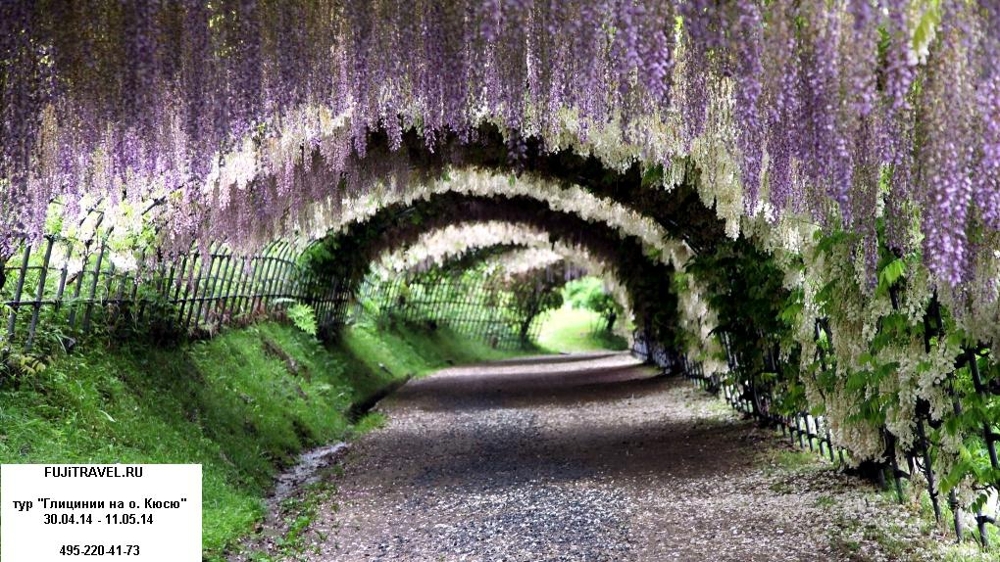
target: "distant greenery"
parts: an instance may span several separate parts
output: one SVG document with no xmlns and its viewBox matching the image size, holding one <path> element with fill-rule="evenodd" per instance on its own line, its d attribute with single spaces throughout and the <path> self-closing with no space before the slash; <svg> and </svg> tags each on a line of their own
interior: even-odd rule
<svg viewBox="0 0 1000 562">
<path fill-rule="evenodd" d="M 386 327 L 398 322 L 409 322 L 431 327 L 446 326 L 466 339 L 482 341 L 495 348 L 532 351 L 540 314 L 560 306 L 564 300 L 560 290 L 561 278 L 547 278 L 543 269 L 511 277 L 491 263 L 473 263 L 461 269 L 451 262 L 407 278 L 397 277 L 385 280 L 370 274 L 359 292 L 362 312 L 351 322 L 371 322 Z"/>
<path fill-rule="evenodd" d="M 628 348 L 628 341 L 614 331 L 616 324 L 621 325 L 623 311 L 620 304 L 605 290 L 601 279 L 590 276 L 567 282 L 562 289 L 563 307 L 546 313 L 543 317 L 538 340 L 541 347 L 554 351 L 563 352 L 605 350 L 622 350 Z"/>
<path fill-rule="evenodd" d="M 588 309 L 597 313 L 604 322 L 602 329 L 610 333 L 623 312 L 621 305 L 605 290 L 602 282 L 598 277 L 588 276 L 567 283 L 563 290 L 563 298 L 575 309 Z"/>
<path fill-rule="evenodd" d="M 346 438 L 353 432 L 345 415 L 352 403 L 361 401 L 404 375 L 420 375 L 449 364 L 504 357 L 504 353 L 461 340 L 443 328 L 430 335 L 404 327 L 390 333 L 378 333 L 372 328 L 360 326 L 346 330 L 337 343 L 324 347 L 315 338 L 289 325 L 265 323 L 226 332 L 214 339 L 166 349 L 131 344 L 109 348 L 94 341 L 78 354 L 61 355 L 45 369 L 0 383 L 0 463 L 200 463 L 203 467 L 203 549 L 206 560 L 220 560 L 225 547 L 249 532 L 265 513 L 263 498 L 280 468 L 293 463 L 301 449 Z M 361 418 L 358 428 L 376 425 Z"/>
<path fill-rule="evenodd" d="M 590 309 L 574 309 L 567 304 L 562 307 L 545 313 L 542 318 L 538 344 L 541 348 L 554 352 L 568 352 L 610 350 L 627 350 L 628 342 L 622 337 L 598 328 L 605 322 L 600 315 Z"/>
</svg>

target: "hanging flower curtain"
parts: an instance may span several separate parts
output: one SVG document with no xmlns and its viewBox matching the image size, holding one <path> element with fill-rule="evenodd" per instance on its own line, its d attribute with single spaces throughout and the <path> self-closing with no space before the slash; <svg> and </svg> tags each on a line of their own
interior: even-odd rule
<svg viewBox="0 0 1000 562">
<path fill-rule="evenodd" d="M 873 261 L 877 219 L 884 210 L 888 245 L 904 250 L 922 246 L 925 261 L 940 285 L 963 287 L 981 259 L 994 251 L 979 233 L 1000 229 L 1000 2 L 953 0 L 842 0 L 834 2 L 684 0 L 413 1 L 391 0 L 176 0 L 161 2 L 86 0 L 0 3 L 0 255 L 7 256 L 15 244 L 40 237 L 50 201 L 60 201 L 63 215 L 74 218 L 85 195 L 102 202 L 164 200 L 166 235 L 183 241 L 211 238 L 246 244 L 284 233 L 325 213 L 337 216 L 342 197 L 369 194 L 390 177 L 404 177 L 406 158 L 365 158 L 370 133 L 383 130 L 391 147 L 400 147 L 404 131 L 415 127 L 431 150 L 444 134 L 471 136 L 483 122 L 494 122 L 510 134 L 513 166 L 527 136 L 539 137 L 547 150 L 571 147 L 599 155 L 612 166 L 635 160 L 668 166 L 689 153 L 701 168 L 704 195 L 724 212 L 775 220 L 796 213 L 827 227 L 843 226 L 865 239 L 859 250 Z"/>
</svg>

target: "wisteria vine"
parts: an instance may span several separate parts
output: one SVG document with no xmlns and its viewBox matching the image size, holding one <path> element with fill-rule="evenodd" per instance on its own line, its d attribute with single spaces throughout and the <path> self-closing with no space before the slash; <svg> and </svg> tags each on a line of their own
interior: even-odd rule
<svg viewBox="0 0 1000 562">
<path fill-rule="evenodd" d="M 617 268 L 582 245 L 561 240 L 534 225 L 514 222 L 492 221 L 458 223 L 423 233 L 414 243 L 385 252 L 372 262 L 373 274 L 382 279 L 390 279 L 403 272 L 443 265 L 485 248 L 511 248 L 506 252 L 488 259 L 509 276 L 528 272 L 559 263 L 576 268 L 603 279 L 607 291 L 629 316 L 631 307 L 626 287 L 619 278 Z"/>
<path fill-rule="evenodd" d="M 404 131 L 417 130 L 431 151 L 445 134 L 472 139 L 481 123 L 495 123 L 514 138 L 540 138 L 546 151 L 570 147 L 598 155 L 613 167 L 636 160 L 666 167 L 690 152 L 705 176 L 722 156 L 698 160 L 706 145 L 727 154 L 733 179 L 718 178 L 713 185 L 729 188 L 727 211 L 774 221 L 794 213 L 827 227 L 844 227 L 871 239 L 876 215 L 889 208 L 891 244 L 905 250 L 920 242 L 937 285 L 960 291 L 968 290 L 979 255 L 995 250 L 982 242 L 1000 225 L 998 214 L 998 1 L 848 0 L 834 2 L 662 0 L 450 1 L 291 0 L 287 2 L 175 0 L 156 3 L 84 2 L 2 2 L 0 12 L 0 255 L 8 255 L 15 244 L 40 237 L 48 204 L 59 199 L 68 214 L 79 212 L 79 199 L 87 194 L 113 206 L 119 201 L 163 200 L 165 235 L 184 242 L 207 237 L 245 246 L 291 232 L 324 213 L 338 216 L 342 198 L 361 196 L 407 175 L 405 161 L 393 175 L 367 154 L 369 135 L 381 131 L 399 148 Z M 719 199 L 709 185 L 706 199 Z"/>
</svg>

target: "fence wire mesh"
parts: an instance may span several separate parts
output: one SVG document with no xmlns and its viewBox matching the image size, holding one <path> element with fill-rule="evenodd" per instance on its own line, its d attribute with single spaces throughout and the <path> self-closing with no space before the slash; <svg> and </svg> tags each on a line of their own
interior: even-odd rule
<svg viewBox="0 0 1000 562">
<path fill-rule="evenodd" d="M 350 321 L 358 321 L 367 315 L 379 322 L 398 320 L 432 327 L 445 326 L 459 335 L 486 343 L 496 349 L 519 349 L 536 340 L 541 326 L 538 316 L 527 317 L 514 302 L 515 296 L 481 279 L 464 277 L 408 275 L 384 281 L 367 280 L 360 288 L 357 300 L 350 312 Z"/>
<path fill-rule="evenodd" d="M 103 241 L 79 242 L 50 235 L 35 247 L 24 246 L 4 264 L 0 276 L 0 299 L 7 322 L 0 338 L 4 353 L 30 353 L 40 346 L 58 345 L 69 349 L 82 337 L 97 331 L 122 336 L 143 332 L 155 336 L 212 334 L 223 325 L 246 322 L 293 301 L 306 302 L 324 314 L 337 308 L 347 298 L 333 290 L 321 295 L 305 293 L 311 275 L 297 265 L 295 247 L 279 241 L 252 255 L 234 253 L 222 245 L 169 254 L 154 250 L 136 257 L 129 251 L 117 251 Z"/>
</svg>

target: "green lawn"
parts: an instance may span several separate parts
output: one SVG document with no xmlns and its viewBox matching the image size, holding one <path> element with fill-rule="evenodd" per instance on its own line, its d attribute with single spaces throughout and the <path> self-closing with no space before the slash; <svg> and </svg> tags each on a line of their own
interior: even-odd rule
<svg viewBox="0 0 1000 562">
<path fill-rule="evenodd" d="M 628 345 L 627 341 L 619 336 L 595 331 L 602 323 L 600 316 L 594 311 L 587 309 L 575 309 L 568 306 L 546 312 L 543 318 L 538 340 L 538 346 L 554 352 L 570 352 L 608 350 L 625 350 Z"/>
</svg>

